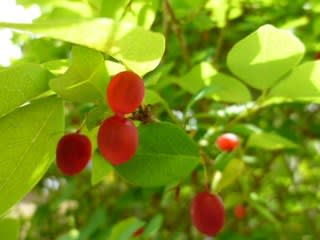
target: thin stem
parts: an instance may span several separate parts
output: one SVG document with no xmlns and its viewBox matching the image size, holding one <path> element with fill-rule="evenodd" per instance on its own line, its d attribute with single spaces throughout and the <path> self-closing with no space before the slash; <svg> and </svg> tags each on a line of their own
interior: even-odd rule
<svg viewBox="0 0 320 240">
<path fill-rule="evenodd" d="M 207 165 L 206 167 L 207 157 L 206 158 L 205 153 L 201 152 L 200 155 L 202 160 L 201 162 L 203 167 L 205 184 L 205 189 L 208 193 L 210 190 L 209 178 L 208 174 Z"/>
<path fill-rule="evenodd" d="M 130 0 L 125 7 L 125 8 L 119 19 L 120 20 L 122 20 L 130 8 L 132 3 L 133 3 L 133 0 Z"/>
<path fill-rule="evenodd" d="M 180 25 L 176 17 L 170 4 L 168 0 L 164 0 L 164 9 L 167 14 L 171 17 L 172 25 L 172 29 L 175 33 L 177 35 L 180 47 L 181 47 L 182 53 L 183 58 L 185 63 L 189 68 L 191 67 L 191 63 L 189 55 L 189 53 L 184 35 Z"/>
<path fill-rule="evenodd" d="M 85 124 L 87 120 L 87 114 L 86 114 L 84 119 L 76 132 L 76 133 L 80 133 Z"/>
<path fill-rule="evenodd" d="M 220 29 L 217 41 L 217 45 L 216 48 L 215 55 L 212 61 L 212 64 L 216 66 L 218 61 L 219 61 L 221 54 L 223 50 L 225 36 L 225 32 L 227 28 L 228 24 L 228 18 L 230 11 L 230 0 L 228 0 L 227 3 L 227 10 L 226 8 L 224 19 L 225 25 Z"/>
</svg>

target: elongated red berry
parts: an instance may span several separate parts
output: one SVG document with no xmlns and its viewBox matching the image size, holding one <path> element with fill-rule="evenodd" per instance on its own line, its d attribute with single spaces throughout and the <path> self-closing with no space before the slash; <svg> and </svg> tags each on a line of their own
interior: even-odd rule
<svg viewBox="0 0 320 240">
<path fill-rule="evenodd" d="M 239 204 L 235 206 L 234 210 L 234 214 L 237 219 L 239 219 L 239 220 L 244 218 L 246 214 L 246 210 L 244 206 L 241 204 Z"/>
<path fill-rule="evenodd" d="M 226 133 L 219 136 L 216 141 L 216 144 L 221 151 L 233 151 L 239 144 L 239 139 L 237 135 L 232 133 Z"/>
<path fill-rule="evenodd" d="M 110 162 L 114 165 L 118 165 L 124 163 L 128 161 L 132 158 L 136 151 L 138 146 L 138 131 L 133 122 L 120 116 L 116 115 L 105 120 L 100 127 L 98 133 L 98 146 L 100 151 L 104 158 Z"/>
<path fill-rule="evenodd" d="M 115 75 L 111 80 L 108 86 L 107 91 L 107 99 L 110 107 L 114 112 L 118 113 L 125 114 L 133 112 L 138 108 L 142 101 L 144 96 L 144 83 L 142 79 L 138 75 L 133 72 L 129 71 L 124 71 Z"/>
<path fill-rule="evenodd" d="M 193 198 L 190 210 L 191 217 L 193 225 L 202 233 L 211 236 L 216 236 L 220 232 L 224 225 L 224 221 L 225 215 L 223 203 L 221 199 L 218 195 L 212 194 L 208 192 L 200 192 Z"/>
<path fill-rule="evenodd" d="M 72 133 L 66 135 L 61 138 L 57 146 L 56 153 L 56 162 L 60 171 L 66 175 L 72 176 L 80 172 L 85 168 L 91 157 L 92 148 L 91 143 L 88 137 L 84 135 L 77 133 Z"/>
</svg>

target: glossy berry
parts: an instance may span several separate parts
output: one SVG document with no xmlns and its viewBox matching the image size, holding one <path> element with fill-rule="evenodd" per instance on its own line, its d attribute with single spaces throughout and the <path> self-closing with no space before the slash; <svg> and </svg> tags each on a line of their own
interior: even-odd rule
<svg viewBox="0 0 320 240">
<path fill-rule="evenodd" d="M 235 206 L 234 210 L 234 214 L 237 219 L 239 219 L 239 220 L 244 218 L 246 214 L 246 210 L 244 206 L 241 204 L 239 204 Z"/>
<path fill-rule="evenodd" d="M 107 99 L 110 107 L 114 112 L 123 114 L 132 113 L 138 108 L 142 101 L 144 96 L 144 83 L 142 79 L 138 75 L 133 72 L 129 71 L 124 71 L 115 75 L 111 80 L 108 86 L 107 91 Z"/>
<path fill-rule="evenodd" d="M 61 138 L 57 146 L 56 153 L 56 162 L 60 171 L 66 175 L 72 176 L 80 172 L 85 168 L 91 157 L 92 148 L 91 143 L 88 137 L 84 135 L 77 133 L 72 133 L 66 135 Z"/>
<path fill-rule="evenodd" d="M 118 165 L 126 162 L 132 158 L 136 151 L 138 146 L 138 133 L 137 129 L 133 123 L 129 120 L 117 115 L 116 115 L 105 120 L 100 127 L 98 133 L 98 146 L 100 151 L 104 158 L 110 162 L 114 165 Z"/>
<path fill-rule="evenodd" d="M 142 227 L 140 228 L 134 232 L 132 236 L 134 237 L 138 237 L 142 235 L 144 232 L 144 228 Z"/>
<path fill-rule="evenodd" d="M 225 216 L 223 203 L 219 196 L 208 192 L 198 192 L 192 201 L 190 212 L 193 225 L 202 233 L 210 236 L 214 236 L 218 234 L 221 230 L 224 224 L 224 220 Z"/>
<path fill-rule="evenodd" d="M 238 136 L 232 133 L 226 133 L 219 136 L 216 141 L 216 144 L 221 151 L 233 151 L 239 144 L 239 140 Z"/>
</svg>

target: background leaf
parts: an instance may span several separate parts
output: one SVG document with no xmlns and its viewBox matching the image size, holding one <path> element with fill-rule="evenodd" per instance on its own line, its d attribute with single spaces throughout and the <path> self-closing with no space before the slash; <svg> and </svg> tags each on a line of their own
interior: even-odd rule
<svg viewBox="0 0 320 240">
<path fill-rule="evenodd" d="M 206 62 L 201 62 L 201 63 L 195 66 L 186 74 L 180 77 L 175 77 L 173 78 L 174 82 L 189 92 L 193 94 L 197 93 L 199 90 L 206 86 L 210 84 L 210 79 L 213 75 L 217 74 L 217 72 L 210 63 Z"/>
<path fill-rule="evenodd" d="M 52 76 L 49 72 L 37 64 L 29 63 L 24 63 L 19 65 L 10 67 L 0 71 L 0 86 L 1 84 L 0 93 L 0 117 L 13 110 L 17 107 L 37 96 L 49 89 L 48 84 L 48 79 Z"/>
<path fill-rule="evenodd" d="M 287 99 L 296 100 L 306 100 L 310 101 L 315 100 L 320 100 L 320 60 L 317 61 L 314 61 L 305 63 L 295 68 L 292 73 L 282 80 L 275 87 L 271 89 L 270 94 L 271 97 L 283 97 Z"/>
<path fill-rule="evenodd" d="M 100 19 L 80 20 L 71 19 L 56 21 L 51 21 L 38 23 L 28 24 L 0 23 L 0 27 L 7 27 L 19 30 L 29 31 L 36 34 L 69 42 L 81 45 L 104 52 L 124 63 L 127 67 L 140 75 L 142 75 L 154 69 L 159 63 L 164 52 L 165 44 L 164 38 L 162 34 L 149 31 L 125 22 L 116 22 L 110 19 L 104 18 L 98 18 Z"/>
<path fill-rule="evenodd" d="M 151 187 L 162 186 L 168 184 L 186 177 L 199 162 L 199 155 L 197 145 L 190 139 L 188 135 L 175 125 L 167 123 L 153 123 L 151 124 L 143 125 L 139 126 L 139 147 L 137 152 L 133 158 L 128 162 L 115 167 L 119 174 L 131 183 L 135 185 L 146 187 Z"/>
<path fill-rule="evenodd" d="M 27 193 L 31 190 L 34 185 L 40 180 L 54 159 L 55 147 L 59 138 L 63 133 L 64 126 L 62 102 L 56 98 L 46 98 L 20 108 L 0 119 L 0 215 L 2 214 L 23 197 Z"/>
<path fill-rule="evenodd" d="M 299 39 L 287 31 L 278 29 L 270 25 L 264 25 L 234 45 L 228 54 L 227 59 L 227 64 L 230 70 L 252 87 L 263 90 L 269 88 L 282 76 L 298 64 L 302 58 L 305 50 L 304 46 Z"/>
<path fill-rule="evenodd" d="M 261 148 L 267 150 L 276 150 L 288 148 L 296 148 L 299 146 L 288 139 L 274 133 L 260 132 L 262 133 L 257 133 L 251 134 L 249 138 L 247 143 L 247 147 L 252 147 Z"/>
<path fill-rule="evenodd" d="M 108 239 L 109 240 L 127 240 L 132 239 L 132 236 L 135 231 L 144 225 L 144 222 L 136 218 L 132 217 L 118 223 L 114 226 L 113 226 L 111 234 Z"/>
<path fill-rule="evenodd" d="M 18 219 L 8 218 L 2 218 L 4 219 L 0 219 L 0 235 L 2 239 L 9 240 L 18 240 L 19 238 L 19 230 L 20 226 L 19 221 Z"/>
<path fill-rule="evenodd" d="M 97 101 L 104 102 L 105 97 L 105 93 L 109 76 L 106 71 L 105 65 L 104 58 L 102 54 L 94 50 L 88 48 L 77 46 L 72 47 L 72 59 L 71 64 L 69 68 L 64 75 L 60 76 L 51 80 L 49 84 L 52 89 L 60 95 L 64 99 L 76 102 L 82 102 Z"/>
<path fill-rule="evenodd" d="M 212 186 L 216 192 L 220 192 L 223 189 L 233 184 L 241 175 L 243 170 L 244 170 L 245 166 L 244 162 L 242 160 L 238 159 L 234 158 L 236 159 L 231 160 L 225 168 L 223 172 L 222 171 L 222 176 L 220 180 L 215 184 Z"/>
<path fill-rule="evenodd" d="M 211 83 L 210 84 L 207 88 L 207 93 L 204 95 L 209 96 L 218 101 L 229 102 L 241 103 L 246 102 L 251 100 L 251 94 L 247 87 L 242 83 L 236 79 L 228 75 L 220 73 L 218 73 L 210 78 Z"/>
<path fill-rule="evenodd" d="M 92 169 L 91 180 L 91 184 L 94 185 L 100 182 L 109 172 L 113 170 L 113 167 L 98 153 L 96 151 L 93 155 L 92 160 Z"/>
<path fill-rule="evenodd" d="M 164 219 L 162 214 L 158 214 L 154 216 L 149 223 L 145 226 L 144 231 L 142 236 L 145 237 L 150 237 L 155 235 L 159 230 L 160 229 Z"/>
</svg>

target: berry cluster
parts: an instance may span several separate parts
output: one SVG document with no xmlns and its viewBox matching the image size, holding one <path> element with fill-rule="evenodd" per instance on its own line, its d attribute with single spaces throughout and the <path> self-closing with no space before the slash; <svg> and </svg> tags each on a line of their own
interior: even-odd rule
<svg viewBox="0 0 320 240">
<path fill-rule="evenodd" d="M 98 146 L 100 151 L 104 158 L 114 165 L 118 165 L 126 162 L 132 158 L 136 151 L 138 146 L 138 132 L 133 122 L 125 118 L 125 114 L 134 112 L 140 105 L 144 97 L 144 82 L 138 75 L 130 71 L 124 71 L 115 75 L 111 80 L 107 89 L 107 100 L 111 109 L 115 114 L 115 115 L 105 120 L 100 126 L 98 134 Z"/>
<path fill-rule="evenodd" d="M 107 90 L 107 101 L 110 107 L 115 114 L 112 117 L 105 119 L 99 128 L 98 137 L 98 146 L 103 157 L 114 165 L 120 164 L 130 160 L 137 150 L 138 144 L 138 132 L 133 122 L 125 118 L 125 114 L 132 113 L 138 108 L 142 101 L 144 96 L 144 82 L 138 75 L 130 71 L 124 71 L 115 75 L 111 80 Z M 75 133 L 67 134 L 61 138 L 57 146 L 56 153 L 56 160 L 58 168 L 66 175 L 72 176 L 81 172 L 86 166 L 91 158 L 92 150 L 91 142 L 88 137 L 79 133 L 80 130 Z"/>
<path fill-rule="evenodd" d="M 201 233 L 211 236 L 216 236 L 222 229 L 224 225 L 225 218 L 225 214 L 223 202 L 220 197 L 216 194 L 210 193 L 207 189 L 206 191 L 197 193 L 193 199 L 190 208 L 190 212 L 192 223 Z M 239 138 L 236 134 L 230 133 L 224 133 L 217 138 L 216 143 L 217 147 L 222 151 L 226 152 L 230 152 L 234 150 L 239 146 L 240 142 Z M 244 207 L 239 205 L 235 209 L 235 215 L 239 220 L 245 216 L 245 211 Z"/>
<path fill-rule="evenodd" d="M 126 162 L 130 160 L 136 152 L 138 145 L 138 132 L 133 122 L 125 117 L 126 114 L 133 113 L 140 106 L 144 96 L 144 82 L 138 75 L 130 71 L 124 71 L 115 75 L 111 80 L 108 86 L 106 95 L 108 103 L 114 115 L 104 120 L 100 126 L 97 137 L 99 150 L 103 157 L 113 165 L 118 165 Z M 224 225 L 225 217 L 225 212 L 223 203 L 221 199 L 218 195 L 211 193 L 207 189 L 206 191 L 197 193 L 193 199 L 190 208 L 191 219 L 194 226 L 201 232 L 210 236 L 215 236 L 220 232 Z M 57 165 L 62 172 L 67 175 L 74 175 L 80 172 L 84 169 L 91 157 L 92 148 L 91 143 L 87 136 L 80 134 L 78 130 L 76 133 L 67 134 L 61 138 L 58 144 L 56 152 L 57 158 Z M 238 136 L 232 133 L 225 133 L 217 138 L 216 144 L 221 151 L 231 152 L 239 145 L 239 140 Z M 241 205 L 237 205 L 234 211 L 235 216 L 239 219 L 245 218 L 245 208 Z M 143 233 L 144 228 L 139 228 L 132 236 L 137 237 Z M 133 114 L 133 119 L 146 119 L 146 116 L 142 116 Z M 141 107 L 138 112 L 142 111 Z"/>
</svg>

